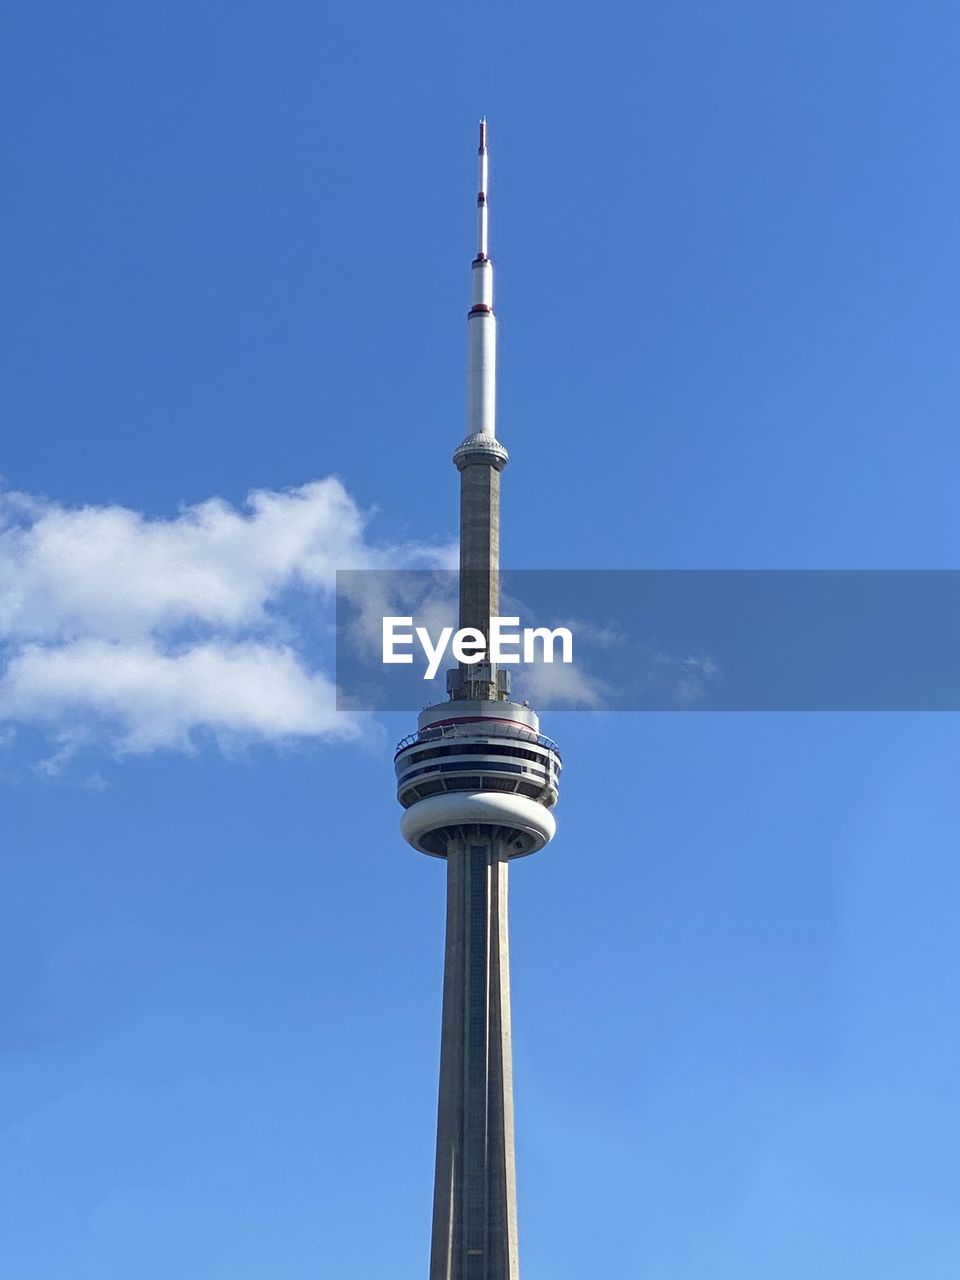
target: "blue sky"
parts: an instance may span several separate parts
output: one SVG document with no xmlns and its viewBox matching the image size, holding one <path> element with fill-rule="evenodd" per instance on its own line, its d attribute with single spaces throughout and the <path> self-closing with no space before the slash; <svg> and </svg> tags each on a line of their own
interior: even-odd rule
<svg viewBox="0 0 960 1280">
<path fill-rule="evenodd" d="M 955 568 L 958 463 L 956 71 L 960 17 L 950 3 L 515 6 L 115 3 L 13 5 L 0 47 L 4 148 L 0 615 L 3 807 L 0 1271 L 19 1280 L 208 1280 L 426 1274 L 440 998 L 443 869 L 400 843 L 389 756 L 409 717 L 352 726 L 329 713 L 331 570 L 442 558 L 455 535 L 456 477 L 448 456 L 461 435 L 476 117 L 489 116 L 501 348 L 500 432 L 513 453 L 504 488 L 505 558 L 515 568 Z M 556 714 L 544 727 L 561 741 L 566 767 L 557 841 L 513 875 L 512 912 L 521 1235 L 524 1279 L 734 1280 L 953 1280 L 959 1260 L 956 722 L 952 715 Z"/>
</svg>

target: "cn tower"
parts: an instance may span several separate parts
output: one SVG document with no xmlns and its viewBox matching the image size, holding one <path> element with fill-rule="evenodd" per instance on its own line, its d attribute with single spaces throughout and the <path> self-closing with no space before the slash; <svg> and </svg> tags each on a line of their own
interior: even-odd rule
<svg viewBox="0 0 960 1280">
<path fill-rule="evenodd" d="M 540 734 L 538 715 L 526 705 L 511 701 L 508 672 L 485 661 L 447 672 L 447 701 L 427 708 L 419 715 L 417 732 L 400 742 L 395 758 L 398 800 L 405 810 L 400 831 L 413 848 L 446 861 L 447 900 L 438 1118 L 430 1280 L 519 1280 L 507 905 L 509 863 L 540 850 L 553 838 L 561 761 L 555 743 Z M 493 308 L 493 270 L 488 251 L 488 159 L 485 121 L 481 122 L 478 153 L 477 252 L 472 264 L 472 303 L 468 315 L 467 434 L 452 456 L 460 476 L 460 557 L 459 624 L 489 634 L 490 617 L 499 616 L 500 482 L 509 455 L 496 436 L 496 321 Z"/>
</svg>

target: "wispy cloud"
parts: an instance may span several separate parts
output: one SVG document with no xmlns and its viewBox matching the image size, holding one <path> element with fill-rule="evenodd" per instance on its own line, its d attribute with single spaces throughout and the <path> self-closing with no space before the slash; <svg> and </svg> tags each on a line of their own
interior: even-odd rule
<svg viewBox="0 0 960 1280">
<path fill-rule="evenodd" d="M 117 505 L 73 507 L 21 493 L 0 494 L 0 723 L 42 727 L 54 748 L 46 772 L 56 772 L 79 747 L 94 743 L 119 753 L 144 753 L 160 748 L 189 749 L 210 735 L 222 744 L 304 738 L 356 739 L 362 731 L 359 719 L 334 709 L 332 602 L 336 569 L 429 566 L 449 563 L 449 548 L 379 544 L 369 535 L 369 518 L 335 477 L 283 491 L 254 490 L 239 508 L 216 497 L 162 519 Z"/>
</svg>

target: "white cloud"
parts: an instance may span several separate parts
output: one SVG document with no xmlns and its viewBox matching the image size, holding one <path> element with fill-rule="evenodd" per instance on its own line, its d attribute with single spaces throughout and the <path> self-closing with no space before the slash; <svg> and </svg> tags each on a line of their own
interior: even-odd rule
<svg viewBox="0 0 960 1280">
<path fill-rule="evenodd" d="M 356 720 L 336 712 L 334 685 L 324 674 L 307 672 L 300 658 L 289 648 L 253 643 L 203 642 L 177 654 L 163 654 L 152 644 L 84 639 L 53 647 L 28 646 L 11 658 L 0 687 L 0 714 L 16 720 L 57 726 L 67 719 L 92 715 L 115 724 L 116 743 L 123 751 L 142 752 L 161 747 L 189 747 L 196 731 L 208 730 L 220 738 L 284 739 L 300 736 L 355 738 L 359 732 Z"/>
<path fill-rule="evenodd" d="M 43 727 L 56 747 L 49 772 L 56 772 L 79 744 L 94 741 L 124 752 L 147 752 L 161 747 L 188 749 L 206 734 L 222 742 L 308 738 L 352 739 L 360 735 L 360 721 L 335 709 L 331 651 L 317 654 L 317 629 L 332 635 L 331 622 L 312 611 L 309 628 L 289 601 L 294 590 L 329 605 L 337 569 L 447 564 L 450 550 L 411 544 L 379 546 L 368 538 L 368 518 L 337 479 L 329 478 L 286 491 L 254 490 L 240 509 L 216 497 L 163 520 L 117 505 L 73 508 L 15 492 L 0 496 L 0 722 Z"/>
<path fill-rule="evenodd" d="M 184 509 L 172 519 L 155 519 L 121 506 L 68 508 L 15 494 L 0 499 L 0 636 L 129 638 L 145 636 L 158 629 L 191 622 L 232 630 L 265 622 L 265 608 L 280 592 L 296 584 L 332 591 L 336 569 L 406 564 L 429 553 L 420 547 L 374 547 L 365 540 L 366 517 L 336 477 L 280 492 L 261 490 L 251 492 L 242 511 L 217 498 Z"/>
</svg>

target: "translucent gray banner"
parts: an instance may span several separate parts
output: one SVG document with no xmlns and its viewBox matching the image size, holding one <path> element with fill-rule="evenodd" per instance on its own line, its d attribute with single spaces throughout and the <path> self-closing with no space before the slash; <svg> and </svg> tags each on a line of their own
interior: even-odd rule
<svg viewBox="0 0 960 1280">
<path fill-rule="evenodd" d="M 513 699 L 527 700 L 538 709 L 631 710 L 931 711 L 960 709 L 960 571 L 503 571 L 500 616 L 518 618 L 521 628 L 568 628 L 574 661 L 509 665 Z M 383 617 L 410 618 L 437 643 L 443 627 L 457 628 L 458 575 L 454 572 L 362 570 L 337 572 L 337 702 L 341 709 L 416 710 L 446 697 L 446 671 L 457 665 L 448 647 L 434 680 L 423 679 L 427 659 L 417 640 L 405 646 L 414 661 L 387 665 L 383 661 Z"/>
</svg>

